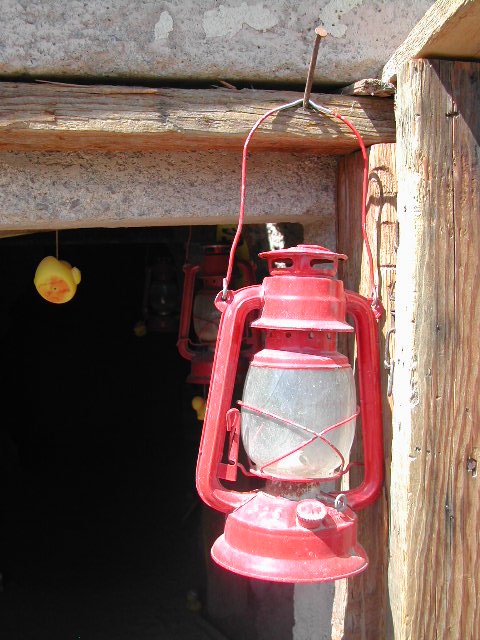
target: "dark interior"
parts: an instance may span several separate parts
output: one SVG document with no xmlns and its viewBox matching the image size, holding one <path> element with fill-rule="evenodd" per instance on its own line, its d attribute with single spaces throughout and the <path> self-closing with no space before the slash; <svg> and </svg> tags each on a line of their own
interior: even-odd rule
<svg viewBox="0 0 480 640">
<path fill-rule="evenodd" d="M 60 232 L 60 257 L 81 269 L 82 281 L 73 300 L 65 305 L 50 304 L 40 297 L 32 284 L 36 266 L 45 255 L 55 255 L 55 234 L 47 233 L 1 240 L 0 302 L 1 382 L 3 412 L 0 430 L 0 561 L 1 582 L 0 633 L 2 640 L 108 638 L 135 640 L 208 637 L 192 631 L 205 594 L 205 554 L 201 533 L 201 510 L 194 486 L 194 469 L 201 426 L 189 404 L 195 392 L 184 383 L 190 367 L 177 353 L 175 332 L 152 332 L 137 338 L 133 329 L 141 316 L 145 268 L 152 255 L 168 247 L 180 275 L 187 229 L 135 230 L 88 230 Z"/>
</svg>

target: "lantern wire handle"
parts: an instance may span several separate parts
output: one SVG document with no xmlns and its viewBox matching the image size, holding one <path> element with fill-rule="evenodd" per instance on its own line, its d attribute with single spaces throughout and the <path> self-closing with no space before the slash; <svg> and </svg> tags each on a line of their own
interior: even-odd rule
<svg viewBox="0 0 480 640">
<path fill-rule="evenodd" d="M 383 313 L 383 306 L 379 298 L 375 281 L 373 259 L 366 228 L 368 181 L 368 157 L 362 137 L 358 131 L 350 121 L 340 114 L 321 105 L 317 104 L 310 100 L 309 104 L 312 109 L 320 113 L 336 117 L 345 124 L 355 135 L 359 143 L 363 159 L 363 174 L 362 197 L 362 210 L 361 214 L 362 224 L 362 234 L 368 261 L 370 285 L 372 300 L 371 306 L 377 319 L 379 319 Z"/>
<path fill-rule="evenodd" d="M 282 111 L 303 105 L 321 114 L 337 118 L 347 126 L 356 137 L 359 143 L 363 159 L 362 208 L 362 234 L 368 261 L 370 286 L 372 301 L 371 306 L 376 318 L 380 318 L 383 312 L 383 306 L 379 298 L 375 281 L 373 259 L 366 228 L 366 210 L 368 187 L 368 158 L 364 142 L 360 134 L 350 121 L 340 114 L 324 106 L 309 100 L 315 65 L 313 61 L 318 52 L 318 47 L 325 31 L 316 29 L 317 36 L 310 66 L 304 98 L 285 104 L 270 110 L 261 116 L 254 125 L 248 134 L 243 147 L 242 162 L 241 193 L 238 226 L 231 248 L 226 277 L 223 280 L 222 300 L 226 299 L 233 268 L 234 255 L 241 235 L 244 219 L 246 188 L 246 167 L 248 146 L 254 133 L 267 118 Z"/>
<path fill-rule="evenodd" d="M 226 277 L 223 280 L 223 286 L 222 299 L 225 300 L 227 295 L 228 287 L 232 274 L 235 251 L 241 236 L 244 218 L 246 187 L 246 172 L 247 154 L 248 146 L 253 135 L 257 129 L 268 117 L 281 111 L 296 107 L 302 104 L 303 99 L 299 99 L 289 103 L 285 104 L 268 111 L 259 118 L 250 131 L 246 139 L 243 147 L 242 162 L 241 193 L 239 217 L 237 230 L 232 243 Z"/>
</svg>

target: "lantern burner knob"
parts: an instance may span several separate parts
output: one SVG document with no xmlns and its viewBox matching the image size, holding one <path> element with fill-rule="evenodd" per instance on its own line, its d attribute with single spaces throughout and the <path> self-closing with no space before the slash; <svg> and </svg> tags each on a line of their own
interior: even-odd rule
<svg viewBox="0 0 480 640">
<path fill-rule="evenodd" d="M 307 529 L 312 530 L 317 529 L 321 524 L 327 514 L 327 508 L 322 502 L 312 499 L 307 499 L 300 502 L 299 503 L 296 508 L 296 513 L 298 524 Z"/>
</svg>

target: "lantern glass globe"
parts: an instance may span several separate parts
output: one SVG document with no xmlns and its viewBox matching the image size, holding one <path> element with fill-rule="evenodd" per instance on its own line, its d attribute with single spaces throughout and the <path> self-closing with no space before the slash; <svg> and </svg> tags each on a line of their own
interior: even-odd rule
<svg viewBox="0 0 480 640">
<path fill-rule="evenodd" d="M 217 336 L 220 319 L 220 313 L 216 308 L 214 303 L 217 291 L 202 290 L 195 296 L 193 310 L 193 321 L 195 333 L 201 343 L 215 344 Z"/>
<path fill-rule="evenodd" d="M 356 413 L 356 397 L 353 373 L 350 366 L 320 369 L 293 369 L 254 366 L 250 365 L 244 389 L 241 424 L 242 440 L 246 452 L 258 472 L 265 464 L 264 473 L 269 476 L 288 477 L 302 479 L 330 478 L 341 465 L 341 458 L 327 443 L 318 438 L 306 446 L 316 433 L 349 417 Z M 355 418 L 322 436 L 339 450 L 347 465 L 355 430 Z M 295 423 L 300 426 L 288 425 L 279 418 Z M 250 410 L 248 406 L 258 409 L 261 413 Z M 282 457 L 277 463 L 267 464 Z M 308 433 L 299 426 L 309 428 Z"/>
</svg>

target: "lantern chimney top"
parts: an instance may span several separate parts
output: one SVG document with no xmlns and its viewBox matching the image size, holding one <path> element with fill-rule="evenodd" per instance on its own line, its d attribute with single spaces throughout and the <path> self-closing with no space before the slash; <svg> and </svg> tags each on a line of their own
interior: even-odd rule
<svg viewBox="0 0 480 640">
<path fill-rule="evenodd" d="M 326 248 L 316 245 L 312 245 L 300 244 L 295 247 L 260 253 L 259 256 L 268 260 L 270 274 L 275 276 L 282 275 L 309 276 L 334 277 L 338 269 L 338 260 L 347 260 L 347 255 L 336 253 Z"/>
<path fill-rule="evenodd" d="M 335 253 L 323 247 L 315 245 L 297 245 L 299 246 L 258 254 L 269 261 L 270 277 L 266 277 L 263 282 L 263 304 L 259 318 L 252 323 L 251 327 L 256 328 L 291 331 L 295 330 L 306 331 L 350 332 L 354 330 L 346 321 L 346 300 L 342 281 L 334 278 L 337 272 L 339 259 L 346 259 L 345 255 Z"/>
</svg>

